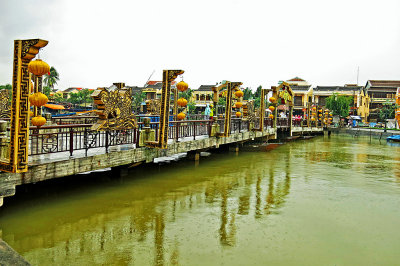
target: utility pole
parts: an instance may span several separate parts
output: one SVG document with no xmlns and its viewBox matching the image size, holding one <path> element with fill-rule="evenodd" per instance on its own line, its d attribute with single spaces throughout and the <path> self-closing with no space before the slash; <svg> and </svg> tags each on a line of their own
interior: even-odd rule
<svg viewBox="0 0 400 266">
<path fill-rule="evenodd" d="M 357 72 L 357 85 L 358 87 L 359 77 L 359 67 L 358 65 Z"/>
</svg>

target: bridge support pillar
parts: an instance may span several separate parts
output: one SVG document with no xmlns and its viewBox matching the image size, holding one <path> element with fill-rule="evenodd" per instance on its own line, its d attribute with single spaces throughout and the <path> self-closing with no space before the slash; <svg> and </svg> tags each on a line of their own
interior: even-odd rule
<svg viewBox="0 0 400 266">
<path fill-rule="evenodd" d="M 236 144 L 229 146 L 229 151 L 232 152 L 239 152 L 239 145 L 237 142 Z"/>
</svg>

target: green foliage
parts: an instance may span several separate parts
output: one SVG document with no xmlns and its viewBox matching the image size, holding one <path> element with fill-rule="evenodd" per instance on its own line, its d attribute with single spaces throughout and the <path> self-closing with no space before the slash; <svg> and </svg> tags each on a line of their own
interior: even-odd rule
<svg viewBox="0 0 400 266">
<path fill-rule="evenodd" d="M 346 117 L 349 115 L 350 105 L 353 101 L 353 97 L 348 96 L 340 95 L 337 93 L 332 94 L 334 95 L 329 96 L 326 100 L 326 107 L 330 110 L 332 111 L 333 115 L 337 115 L 341 117 Z"/>
<path fill-rule="evenodd" d="M 396 108 L 398 108 L 396 104 L 391 103 L 387 101 L 387 102 L 382 104 L 382 108 L 379 110 L 379 114 L 378 114 L 381 121 L 385 121 L 387 119 L 391 119 L 395 118 L 395 114 Z"/>
<path fill-rule="evenodd" d="M 187 90 L 183 92 L 179 92 L 178 94 L 178 98 L 185 98 L 189 103 L 193 92 L 193 90 L 189 88 L 188 90 L 187 88 Z"/>
<path fill-rule="evenodd" d="M 92 97 L 90 96 L 92 92 L 87 89 L 83 89 L 76 93 L 70 93 L 70 96 L 69 101 L 74 104 L 81 104 L 92 103 L 93 101 Z"/>
<path fill-rule="evenodd" d="M 193 114 L 196 108 L 195 104 L 193 102 L 189 102 L 187 105 L 188 114 Z"/>
<path fill-rule="evenodd" d="M 135 112 L 135 113 L 139 113 L 140 108 L 141 104 L 144 100 L 146 96 L 146 93 L 144 92 L 138 92 L 134 94 L 132 98 L 132 107 Z"/>
<path fill-rule="evenodd" d="M 220 97 L 218 103 L 217 104 L 221 106 L 226 106 L 226 98 L 222 97 Z"/>
<path fill-rule="evenodd" d="M 0 85 L 0 90 L 6 89 L 10 91 L 11 93 L 12 89 L 12 86 L 9 84 L 5 84 L 7 85 Z"/>
<path fill-rule="evenodd" d="M 62 103 L 66 101 L 62 96 L 62 94 L 58 93 L 54 94 L 54 95 L 52 100 L 57 103 Z"/>
<path fill-rule="evenodd" d="M 51 67 L 49 73 L 50 71 L 50 75 L 45 73 L 43 81 L 45 85 L 53 90 L 54 90 L 54 85 L 56 85 L 58 80 L 59 80 L 59 74 L 55 68 L 53 67 Z"/>
<path fill-rule="evenodd" d="M 251 89 L 247 87 L 243 90 L 244 95 L 243 96 L 243 100 L 247 100 L 251 99 L 253 95 Z"/>
<path fill-rule="evenodd" d="M 44 86 L 43 89 L 43 93 L 49 98 L 50 98 L 51 88 L 47 86 Z"/>
<path fill-rule="evenodd" d="M 261 96 L 261 92 L 262 86 L 260 86 L 262 85 L 258 86 L 254 94 L 253 93 L 253 97 L 254 99 L 262 97 Z"/>
</svg>

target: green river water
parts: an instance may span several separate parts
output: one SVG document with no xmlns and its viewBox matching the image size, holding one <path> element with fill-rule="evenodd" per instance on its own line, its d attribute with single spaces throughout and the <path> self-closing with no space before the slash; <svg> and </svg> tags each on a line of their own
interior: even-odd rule
<svg viewBox="0 0 400 266">
<path fill-rule="evenodd" d="M 348 136 L 331 136 L 298 141 L 283 145 L 270 152 L 224 152 L 201 158 L 198 166 L 193 161 L 183 160 L 166 165 L 153 164 L 135 169 L 122 178 L 113 176 L 113 172 L 76 176 L 40 184 L 18 187 L 15 197 L 5 199 L 4 205 L 0 210 L 0 231 L 3 239 L 33 265 L 400 265 L 400 146 L 391 145 L 367 138 L 355 138 Z"/>
</svg>

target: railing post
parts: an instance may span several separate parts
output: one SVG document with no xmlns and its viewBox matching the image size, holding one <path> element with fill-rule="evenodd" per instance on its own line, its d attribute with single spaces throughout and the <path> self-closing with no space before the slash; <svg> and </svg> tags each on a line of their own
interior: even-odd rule
<svg viewBox="0 0 400 266">
<path fill-rule="evenodd" d="M 193 129 L 194 141 L 196 138 L 196 124 L 197 123 L 193 122 Z"/>
<path fill-rule="evenodd" d="M 74 139 L 73 134 L 74 136 L 74 132 L 73 128 L 70 128 L 70 144 L 69 142 L 70 146 L 69 144 L 70 157 L 74 156 L 73 155 Z"/>
<path fill-rule="evenodd" d="M 108 132 L 110 131 L 106 130 L 105 133 L 106 133 L 105 138 L 105 147 L 106 153 L 108 153 L 109 141 L 109 136 Z"/>
<path fill-rule="evenodd" d="M 242 121 L 240 117 L 239 122 L 239 133 L 241 133 L 241 123 Z"/>
<path fill-rule="evenodd" d="M 177 122 L 175 123 L 176 131 L 176 142 L 178 142 L 179 136 L 179 122 Z"/>
<path fill-rule="evenodd" d="M 87 133 L 87 129 L 85 126 L 84 133 L 84 139 L 85 153 L 85 157 L 87 157 L 88 151 L 88 138 Z"/>
</svg>

